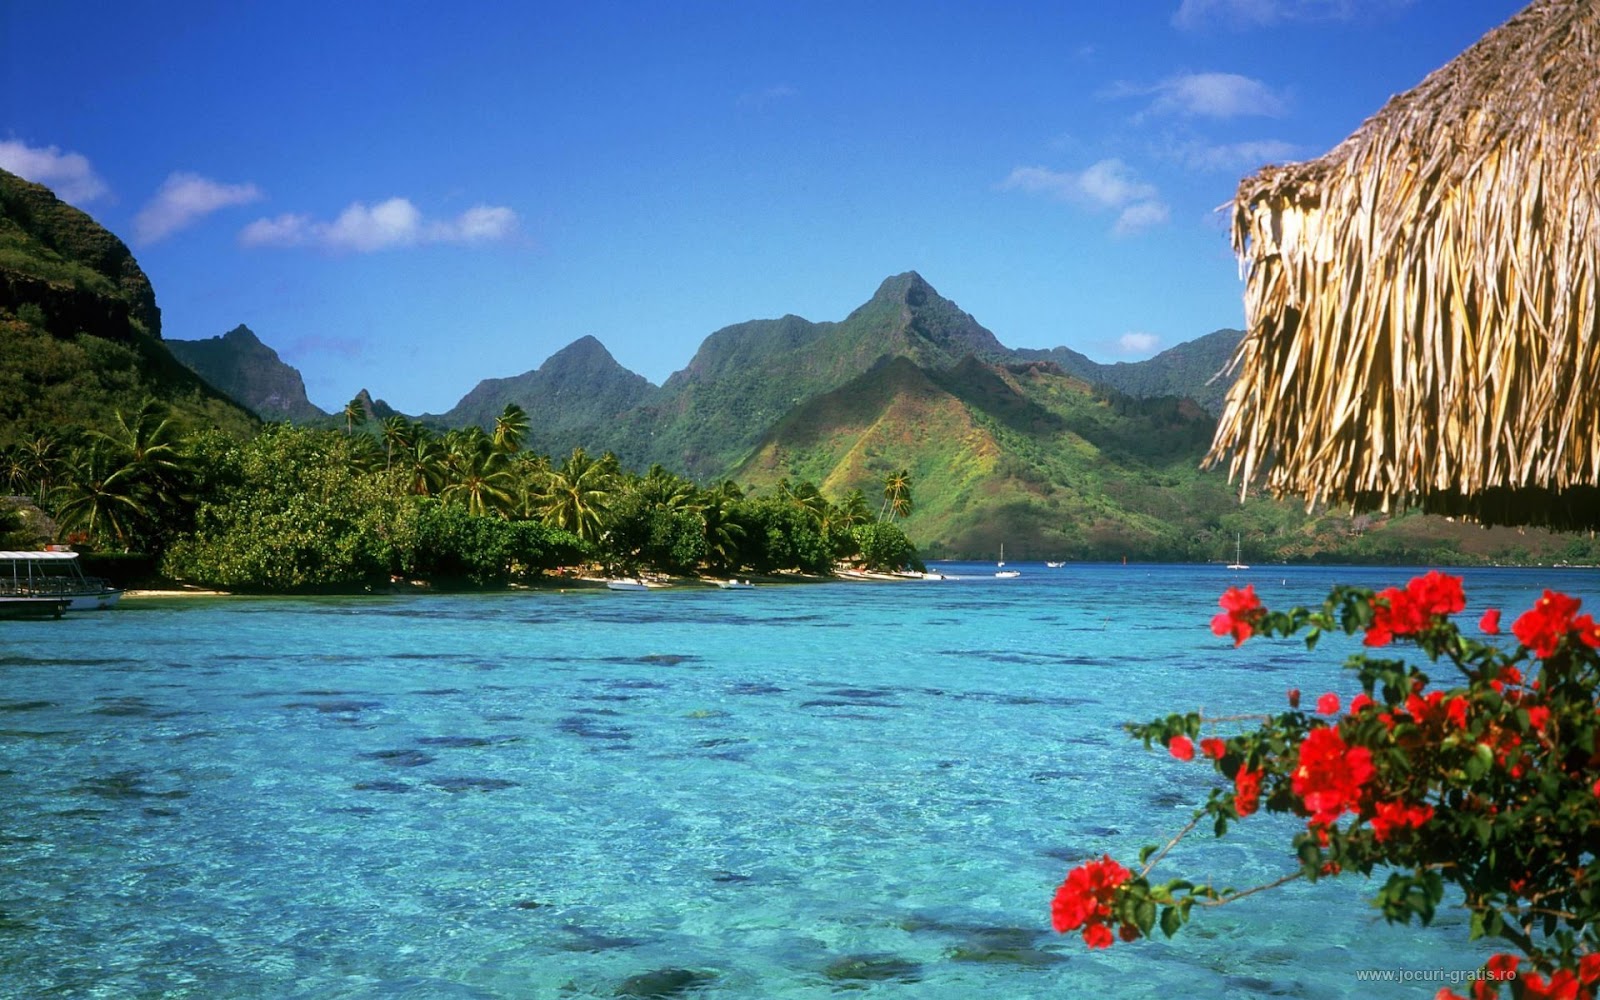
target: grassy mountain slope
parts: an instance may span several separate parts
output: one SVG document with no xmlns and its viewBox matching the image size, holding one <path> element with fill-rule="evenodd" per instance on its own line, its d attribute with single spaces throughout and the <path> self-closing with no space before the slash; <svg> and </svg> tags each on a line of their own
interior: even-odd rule
<svg viewBox="0 0 1600 1000">
<path fill-rule="evenodd" d="M 1389 518 L 1323 512 L 1311 517 L 1297 504 L 1250 497 L 1244 504 L 1222 474 L 1197 468 L 1214 430 L 1214 419 L 1192 401 L 1173 398 L 1136 399 L 1065 373 L 1051 362 L 984 364 L 972 359 L 947 370 L 929 371 L 899 358 L 798 407 L 777 424 L 732 476 L 739 482 L 768 488 L 782 477 L 811 479 L 836 498 L 858 487 L 876 504 L 889 471 L 910 469 L 916 506 L 904 526 L 929 557 L 993 557 L 1002 542 L 1011 561 L 1057 559 L 1230 562 L 1236 537 L 1242 537 L 1246 562 L 1359 561 L 1412 563 L 1509 562 L 1584 557 L 1591 551 L 1583 538 L 1480 527 L 1417 515 Z"/>
<path fill-rule="evenodd" d="M 913 271 L 885 280 L 871 299 L 841 322 L 813 323 L 795 316 L 745 323 L 719 330 L 706 339 L 689 365 L 666 380 L 658 398 L 635 411 L 624 423 L 619 455 L 641 464 L 655 462 L 702 477 L 715 476 L 741 461 L 766 430 L 794 407 L 833 390 L 895 358 L 905 358 L 928 370 L 951 366 L 970 353 L 987 358 L 1003 357 L 1008 350 L 972 317 L 941 296 Z"/>
<path fill-rule="evenodd" d="M 170 340 L 164 342 L 173 355 L 208 382 L 244 405 L 264 420 L 290 420 L 302 423 L 324 421 L 330 416 L 308 400 L 301 372 L 280 360 L 276 351 L 262 343 L 248 327 L 242 324 L 221 336 L 192 341 Z"/>
<path fill-rule="evenodd" d="M 0 170 L 0 444 L 70 425 L 104 427 L 116 409 L 131 413 L 147 396 L 166 401 L 190 424 L 244 430 L 255 424 L 254 417 L 179 362 L 160 339 L 160 315 L 150 283 L 125 245 L 86 214 L 56 199 L 48 189 Z"/>
<path fill-rule="evenodd" d="M 526 448 L 561 455 L 579 444 L 594 451 L 616 447 L 616 422 L 619 415 L 648 402 L 659 391 L 651 382 L 621 366 L 603 345 L 592 336 L 585 336 L 552 355 L 537 369 L 514 377 L 483 380 L 447 413 L 426 420 L 449 427 L 475 425 L 491 431 L 495 419 L 509 402 L 524 408 L 530 420 Z"/>
<path fill-rule="evenodd" d="M 1220 329 L 1196 339 L 1179 344 L 1144 361 L 1102 364 L 1064 346 L 1047 350 L 1019 349 L 1014 353 L 1019 359 L 1052 361 L 1069 373 L 1096 384 L 1102 384 L 1134 397 L 1174 396 L 1191 398 L 1213 415 L 1219 414 L 1230 379 L 1216 377 L 1227 364 L 1243 333 L 1234 329 Z"/>
</svg>

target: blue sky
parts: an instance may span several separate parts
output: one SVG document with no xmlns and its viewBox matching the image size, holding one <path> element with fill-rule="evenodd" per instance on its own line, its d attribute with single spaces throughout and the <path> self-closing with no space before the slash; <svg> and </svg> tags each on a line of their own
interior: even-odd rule
<svg viewBox="0 0 1600 1000">
<path fill-rule="evenodd" d="M 447 410 L 480 379 L 523 373 L 581 335 L 596 335 L 624 365 L 657 382 L 687 363 L 703 337 L 729 323 L 794 313 L 813 320 L 841 320 L 889 275 L 914 269 L 1013 347 L 1069 346 L 1102 361 L 1138 359 L 1220 327 L 1242 325 L 1241 285 L 1220 212 L 1242 176 L 1264 163 L 1320 156 L 1376 110 L 1522 8 L 1515 0 L 1173 0 L 990 2 L 295 3 L 213 4 L 0 0 L 0 166 L 48 184 L 126 240 L 155 284 L 167 338 L 207 338 L 244 322 L 304 373 L 313 403 L 335 410 L 363 386 L 407 413 Z"/>
</svg>

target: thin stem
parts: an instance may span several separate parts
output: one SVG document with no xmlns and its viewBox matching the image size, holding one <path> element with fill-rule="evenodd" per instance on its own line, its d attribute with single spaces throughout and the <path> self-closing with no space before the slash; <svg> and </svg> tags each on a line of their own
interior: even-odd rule
<svg viewBox="0 0 1600 1000">
<path fill-rule="evenodd" d="M 1197 812 L 1194 817 L 1169 840 L 1165 845 L 1144 864 L 1139 873 L 1140 877 L 1144 877 L 1181 839 L 1194 829 L 1204 814 L 1203 812 Z"/>
<path fill-rule="evenodd" d="M 1197 900 L 1199 906 L 1220 906 L 1268 889 L 1274 888 L 1303 877 L 1303 872 L 1297 871 L 1271 882 L 1256 886 L 1216 900 Z"/>
</svg>

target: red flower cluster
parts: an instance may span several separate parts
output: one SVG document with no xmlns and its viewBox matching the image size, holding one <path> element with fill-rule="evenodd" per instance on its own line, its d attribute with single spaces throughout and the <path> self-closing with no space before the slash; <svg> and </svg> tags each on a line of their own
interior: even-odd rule
<svg viewBox="0 0 1600 1000">
<path fill-rule="evenodd" d="M 1073 869 L 1057 890 L 1052 903 L 1052 923 L 1057 932 L 1064 933 L 1081 927 L 1084 941 L 1091 948 L 1109 947 L 1113 942 L 1113 935 L 1106 922 L 1112 915 L 1112 904 L 1118 887 L 1129 880 L 1132 872 L 1106 856 L 1098 861 L 1089 861 Z M 1119 930 L 1124 940 L 1131 940 L 1138 936 L 1138 930 L 1131 925 L 1125 925 Z"/>
<path fill-rule="evenodd" d="M 1546 977 L 1536 972 L 1519 973 L 1520 958 L 1512 955 L 1498 953 L 1487 962 L 1485 977 L 1473 984 L 1473 1000 L 1493 1000 L 1500 996 L 1500 984 L 1516 982 L 1513 993 L 1522 1000 L 1594 1000 L 1596 984 L 1600 984 L 1600 952 L 1582 956 L 1576 973 L 1569 969 L 1561 969 Z M 1453 991 L 1441 989 L 1434 1000 L 1468 1000 Z"/>
<path fill-rule="evenodd" d="M 1405 589 L 1390 587 L 1376 594 L 1373 606 L 1374 619 L 1363 640 L 1368 647 L 1386 645 L 1396 636 L 1412 635 L 1426 627 L 1434 616 L 1445 616 L 1461 611 L 1466 606 L 1460 578 L 1446 575 L 1435 570 L 1409 581 Z"/>
<path fill-rule="evenodd" d="M 1251 584 L 1242 589 L 1229 587 L 1218 601 L 1224 612 L 1213 617 L 1211 624 L 1212 631 L 1219 636 L 1230 635 L 1234 637 L 1236 647 L 1253 634 L 1257 624 L 1264 613 L 1263 607 Z"/>
<path fill-rule="evenodd" d="M 1253 814 L 1258 809 L 1263 775 L 1261 770 L 1252 771 L 1242 765 L 1235 776 L 1235 809 L 1240 818 L 1244 818 Z"/>
<path fill-rule="evenodd" d="M 1324 826 L 1332 824 L 1346 811 L 1355 811 L 1364 785 L 1375 772 L 1369 749 L 1359 746 L 1349 748 L 1335 728 L 1319 727 L 1311 731 L 1299 748 L 1299 764 L 1293 775 L 1292 786 L 1311 813 L 1310 824 Z"/>
<path fill-rule="evenodd" d="M 1577 632 L 1579 640 L 1592 647 L 1600 648 L 1600 628 L 1591 615 L 1576 616 L 1582 600 L 1547 589 L 1532 609 L 1520 616 L 1513 624 L 1512 629 L 1518 640 L 1541 658 L 1552 656 L 1560 642 L 1570 632 Z"/>
<path fill-rule="evenodd" d="M 1434 809 L 1426 804 L 1408 806 L 1398 801 L 1378 803 L 1371 824 L 1377 842 L 1384 842 L 1397 832 L 1408 829 L 1418 829 L 1433 817 Z"/>
<path fill-rule="evenodd" d="M 1191 761 L 1194 756 L 1194 745 L 1190 739 L 1182 735 L 1178 735 L 1171 738 L 1168 744 L 1169 751 L 1173 757 L 1181 761 Z"/>
</svg>

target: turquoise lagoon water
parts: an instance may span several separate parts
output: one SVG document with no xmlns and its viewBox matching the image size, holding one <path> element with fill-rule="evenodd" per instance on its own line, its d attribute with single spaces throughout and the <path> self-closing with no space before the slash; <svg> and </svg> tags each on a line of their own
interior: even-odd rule
<svg viewBox="0 0 1600 1000">
<path fill-rule="evenodd" d="M 1356 979 L 1358 969 L 1473 969 L 1483 959 L 1455 909 L 1430 930 L 1389 927 L 1361 901 L 1373 887 L 1352 879 L 1288 887 L 1204 914 L 1178 937 L 1092 952 L 1048 930 L 1049 895 L 1071 863 L 1106 851 L 1126 862 L 1182 825 L 1208 789 L 1210 770 L 1143 750 L 1118 724 L 1203 705 L 1208 712 L 1278 709 L 1284 688 L 1354 690 L 1336 649 L 1254 641 L 1236 650 L 1205 627 L 1224 585 L 1249 578 L 1272 606 L 1319 601 L 1334 580 L 1378 586 L 1407 579 L 1406 570 L 1270 568 L 1234 575 L 1215 567 L 1035 566 L 1010 582 L 977 565 L 942 567 L 969 578 L 924 583 L 769 586 L 750 591 L 566 592 L 319 599 L 134 600 L 109 613 L 0 624 L 0 997 L 607 997 L 641 987 L 637 975 L 675 967 L 704 974 L 694 995 L 712 997 L 909 997 L 1432 996 L 1439 983 L 1382 987 Z M 1290 870 L 1290 822 L 1259 816 L 1222 840 L 1193 835 L 1159 870 L 1247 886 Z M 1593 597 L 1598 576 L 1572 571 L 1468 571 L 1469 621 L 1489 602 L 1520 611 L 1548 584 Z"/>
</svg>

